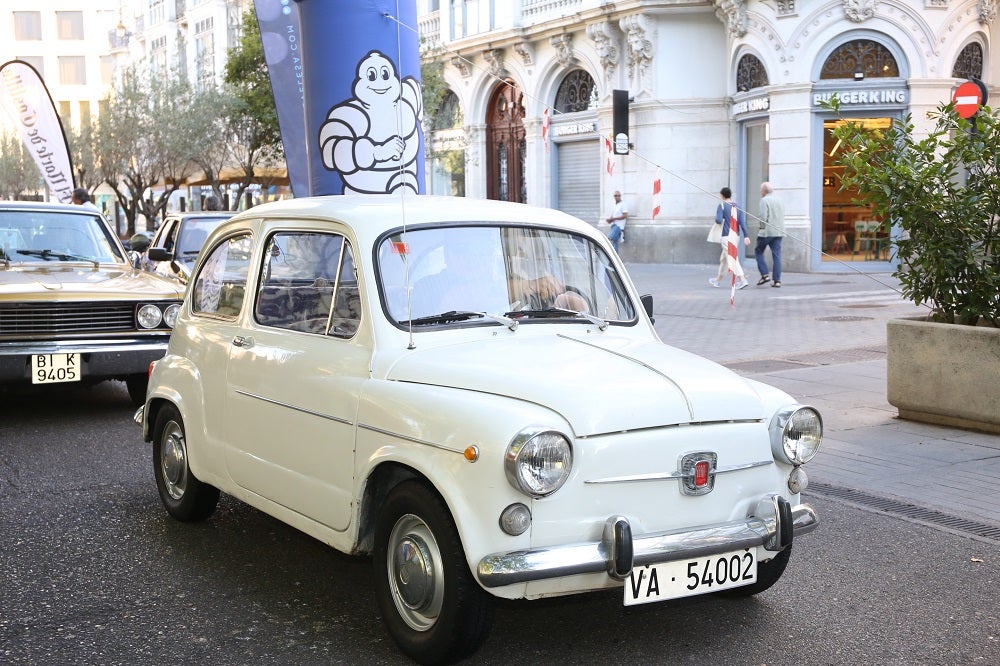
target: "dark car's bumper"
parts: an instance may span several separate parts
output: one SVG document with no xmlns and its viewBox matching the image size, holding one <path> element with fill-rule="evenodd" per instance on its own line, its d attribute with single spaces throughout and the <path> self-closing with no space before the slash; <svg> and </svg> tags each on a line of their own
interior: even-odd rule
<svg viewBox="0 0 1000 666">
<path fill-rule="evenodd" d="M 31 356 L 36 355 L 63 354 L 78 354 L 80 363 L 80 381 L 107 379 L 147 373 L 150 362 L 160 359 L 165 355 L 169 338 L 169 333 L 153 337 L 49 342 L 38 341 L 28 342 L 0 342 L 0 383 L 31 383 Z"/>
</svg>

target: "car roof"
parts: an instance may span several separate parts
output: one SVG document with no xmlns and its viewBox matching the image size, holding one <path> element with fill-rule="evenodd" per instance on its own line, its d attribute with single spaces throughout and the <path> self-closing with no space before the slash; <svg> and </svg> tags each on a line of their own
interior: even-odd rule
<svg viewBox="0 0 1000 666">
<path fill-rule="evenodd" d="M 333 219 L 352 227 L 359 238 L 370 242 L 386 231 L 402 227 L 436 223 L 478 222 L 550 225 L 592 235 L 596 233 L 593 226 L 579 219 L 557 210 L 510 202 L 469 198 L 414 194 L 408 191 L 402 194 L 376 195 L 339 195 L 290 199 L 264 204 L 244 211 L 233 220 L 265 218 L 307 219 L 312 218 Z"/>
<path fill-rule="evenodd" d="M 60 212 L 90 215 L 94 215 L 95 211 L 89 208 L 73 204 L 65 204 L 57 202 L 13 201 L 7 200 L 0 200 L 0 210 L 50 211 L 51 212 Z"/>
</svg>

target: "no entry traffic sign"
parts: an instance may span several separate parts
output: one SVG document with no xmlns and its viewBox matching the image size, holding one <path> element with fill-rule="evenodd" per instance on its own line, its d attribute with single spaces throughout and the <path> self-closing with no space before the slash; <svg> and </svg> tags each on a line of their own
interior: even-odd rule
<svg viewBox="0 0 1000 666">
<path fill-rule="evenodd" d="M 955 109 L 959 116 L 966 119 L 970 118 L 978 112 L 980 105 L 984 103 L 984 91 L 977 82 L 971 81 L 966 81 L 957 87 L 953 95 L 953 101 L 955 105 Z"/>
</svg>

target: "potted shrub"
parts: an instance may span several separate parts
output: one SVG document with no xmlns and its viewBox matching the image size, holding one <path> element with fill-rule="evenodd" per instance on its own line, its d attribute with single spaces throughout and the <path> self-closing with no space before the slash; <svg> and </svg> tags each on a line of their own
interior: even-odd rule
<svg viewBox="0 0 1000 666">
<path fill-rule="evenodd" d="M 837 162 L 843 169 L 840 187 L 856 191 L 858 202 L 872 207 L 874 217 L 898 230 L 891 249 L 903 295 L 916 304 L 928 307 L 928 315 L 920 320 L 891 320 L 887 330 L 888 398 L 902 417 L 1000 433 L 1000 252 L 1000 118 L 986 106 L 970 120 L 959 117 L 952 105 L 941 105 L 930 117 L 934 125 L 926 136 L 918 138 L 909 116 L 875 132 L 849 119 L 833 130 L 842 147 Z M 836 100 L 828 106 L 839 111 Z"/>
</svg>

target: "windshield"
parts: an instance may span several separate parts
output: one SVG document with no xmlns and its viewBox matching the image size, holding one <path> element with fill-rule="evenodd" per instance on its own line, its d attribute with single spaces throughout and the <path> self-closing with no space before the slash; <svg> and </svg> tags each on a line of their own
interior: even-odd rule
<svg viewBox="0 0 1000 666">
<path fill-rule="evenodd" d="M 0 259 L 22 262 L 41 262 L 48 263 L 64 261 L 119 262 L 124 261 L 108 227 L 98 215 L 49 211 L 21 210 L 0 211 Z"/>
<path fill-rule="evenodd" d="M 437 324 L 478 320 L 468 315 L 475 313 L 502 315 L 523 321 L 558 318 L 575 319 L 578 312 L 612 322 L 632 321 L 636 315 L 617 270 L 605 252 L 588 238 L 552 229 L 509 226 L 452 226 L 411 230 L 386 237 L 378 248 L 380 287 L 389 316 L 398 323 Z"/>
</svg>

